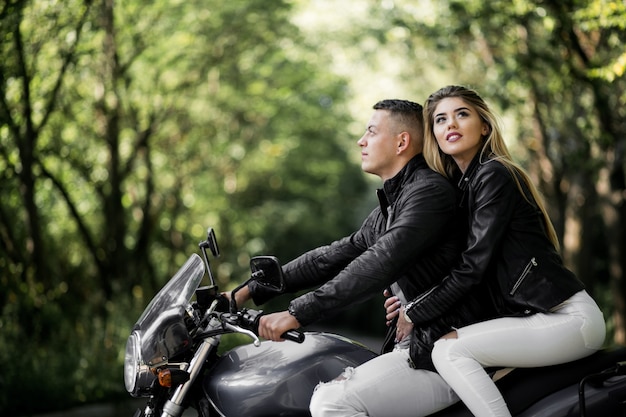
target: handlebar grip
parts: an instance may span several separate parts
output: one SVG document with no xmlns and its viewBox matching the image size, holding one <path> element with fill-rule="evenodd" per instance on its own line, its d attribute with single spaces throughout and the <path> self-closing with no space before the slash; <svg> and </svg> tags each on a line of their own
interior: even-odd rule
<svg viewBox="0 0 626 417">
<path fill-rule="evenodd" d="M 304 333 L 297 330 L 290 330 L 280 335 L 283 339 L 292 341 L 298 343 L 303 343 L 305 339 L 305 337 Z"/>
<path fill-rule="evenodd" d="M 263 311 L 259 311 L 248 309 L 244 309 L 244 314 L 240 318 L 242 321 L 242 326 L 251 330 L 257 335 L 259 334 L 259 322 L 262 315 L 264 314 Z M 298 343 L 303 343 L 305 339 L 304 333 L 298 330 L 289 330 L 282 334 L 280 338 Z"/>
</svg>

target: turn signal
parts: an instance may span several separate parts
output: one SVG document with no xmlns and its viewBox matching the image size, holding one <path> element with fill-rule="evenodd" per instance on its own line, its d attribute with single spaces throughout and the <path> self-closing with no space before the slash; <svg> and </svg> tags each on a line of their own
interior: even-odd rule
<svg viewBox="0 0 626 417">
<path fill-rule="evenodd" d="M 168 388 L 175 387 L 189 381 L 190 377 L 189 373 L 183 370 L 178 369 L 174 368 L 165 368 L 158 370 L 157 375 L 158 381 L 161 386 Z"/>
<path fill-rule="evenodd" d="M 165 368 L 158 371 L 158 380 L 160 385 L 164 387 L 171 388 L 172 384 L 172 377 L 170 369 Z"/>
</svg>

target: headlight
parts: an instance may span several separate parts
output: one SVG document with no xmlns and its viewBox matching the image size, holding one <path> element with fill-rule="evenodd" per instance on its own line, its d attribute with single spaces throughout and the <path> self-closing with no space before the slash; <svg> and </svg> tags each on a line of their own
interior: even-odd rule
<svg viewBox="0 0 626 417">
<path fill-rule="evenodd" d="M 156 377 L 145 363 L 141 355 L 141 338 L 139 332 L 135 331 L 128 337 L 125 353 L 124 378 L 126 389 L 132 396 L 137 397 L 142 396 L 142 394 L 149 394 L 149 388 Z"/>
</svg>

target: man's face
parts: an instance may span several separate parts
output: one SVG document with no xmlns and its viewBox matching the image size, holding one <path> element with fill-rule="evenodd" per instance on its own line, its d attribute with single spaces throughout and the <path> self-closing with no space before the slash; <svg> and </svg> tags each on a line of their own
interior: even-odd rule
<svg viewBox="0 0 626 417">
<path fill-rule="evenodd" d="M 384 181 L 394 176 L 398 171 L 398 160 L 397 156 L 399 131 L 394 125 L 391 113 L 387 110 L 375 110 L 368 123 L 364 135 L 359 139 L 357 143 L 361 148 L 361 166 L 363 171 L 369 173 L 379 176 Z"/>
</svg>

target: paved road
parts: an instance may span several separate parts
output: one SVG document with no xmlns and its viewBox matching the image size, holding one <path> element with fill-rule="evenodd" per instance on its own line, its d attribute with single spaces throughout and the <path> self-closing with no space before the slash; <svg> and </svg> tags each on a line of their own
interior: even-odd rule
<svg viewBox="0 0 626 417">
<path fill-rule="evenodd" d="M 146 399 L 137 399 L 113 404 L 95 404 L 78 407 L 63 411 L 33 416 L 34 417 L 132 417 L 137 408 L 143 408 L 146 403 Z M 193 417 L 198 416 L 194 409 L 189 409 L 183 415 L 183 417 Z"/>
</svg>

